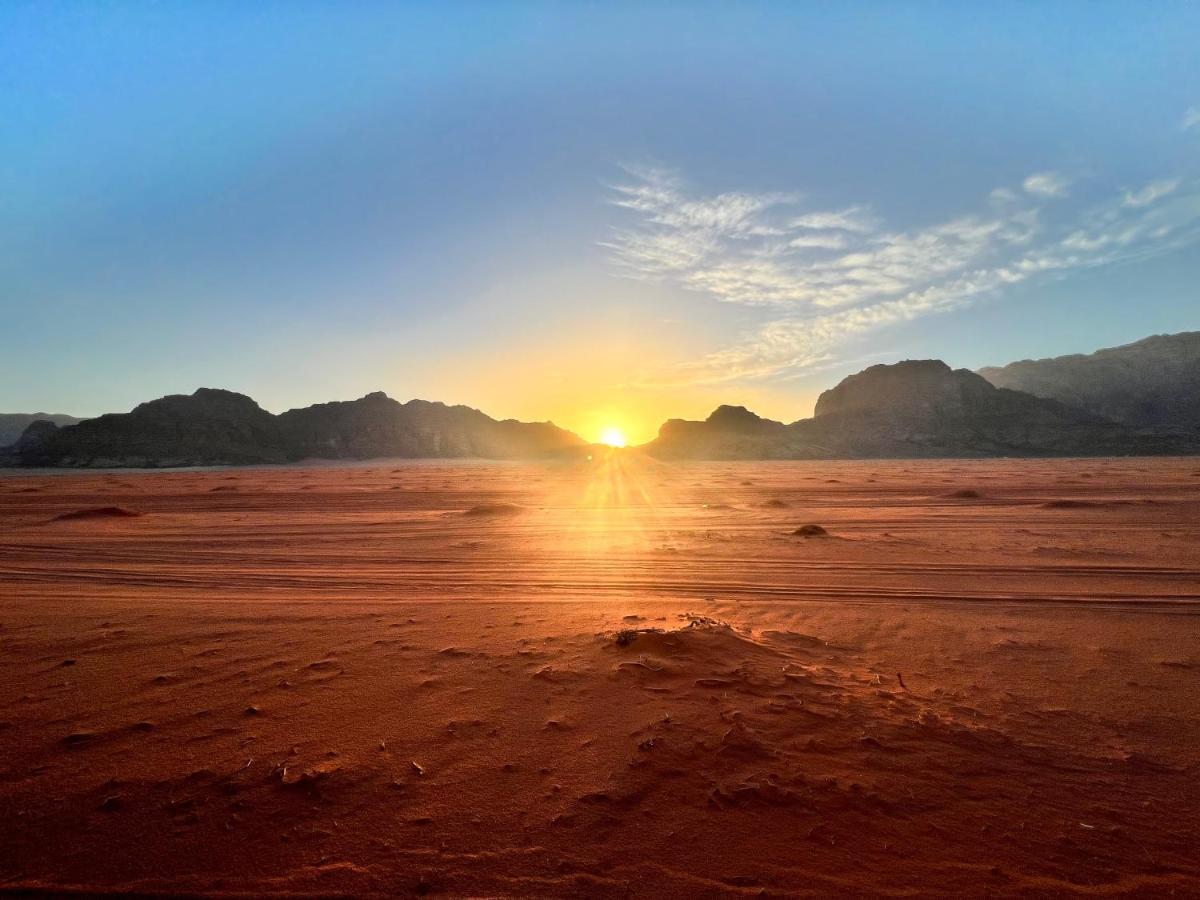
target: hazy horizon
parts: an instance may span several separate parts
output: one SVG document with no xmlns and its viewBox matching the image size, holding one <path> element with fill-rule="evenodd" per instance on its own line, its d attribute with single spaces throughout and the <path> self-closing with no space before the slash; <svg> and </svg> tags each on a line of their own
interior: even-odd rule
<svg viewBox="0 0 1200 900">
<path fill-rule="evenodd" d="M 810 415 L 818 392 L 871 363 L 929 357 L 967 368 L 1080 352 L 1197 327 L 1195 285 L 1200 282 L 1200 59 L 1194 52 L 1200 9 L 1184 3 L 977 7 L 929 5 L 576 7 L 542 4 L 356 8 L 288 5 L 116 5 L 7 4 L 0 12 L 0 119 L 4 124 L 0 267 L 6 335 L 0 410 L 96 415 L 205 385 L 244 392 L 273 412 L 383 390 L 391 396 L 467 404 L 500 419 L 551 420 L 591 441 L 613 426 L 642 443 L 669 417 L 702 418 L 723 402 L 788 422 Z"/>
<path fill-rule="evenodd" d="M 643 439 L 641 432 L 631 430 L 627 434 L 625 429 L 618 426 L 602 426 L 595 433 L 581 434 L 584 439 L 594 443 L 616 443 L 622 446 L 627 442 L 631 445 L 645 443 L 649 438 Z M 468 401 L 457 401 L 426 397 L 399 397 L 388 394 L 390 398 L 401 403 L 406 403 L 413 400 L 441 403 L 450 407 L 461 406 L 472 407 L 486 414 L 492 415 L 487 409 L 481 409 Z M 329 402 L 350 401 L 361 399 L 367 395 L 362 395 L 357 397 L 325 398 L 314 400 L 310 403 L 302 404 L 298 407 L 269 408 L 259 402 L 259 406 L 276 415 L 295 409 Z M 815 397 L 813 402 L 806 411 L 799 415 L 777 419 L 785 423 L 790 423 L 800 420 L 810 418 L 814 415 Z M 21 410 L 6 410 L 2 412 L 13 414 L 36 415 L 40 414 L 51 415 L 75 415 L 59 411 L 39 410 L 35 413 L 31 413 Z M 121 410 L 103 410 L 92 413 L 78 415 L 77 418 L 86 419 L 113 412 L 121 413 L 129 411 L 121 408 Z M 733 405 L 737 406 L 742 404 L 732 404 L 721 402 L 706 412 L 701 412 L 690 418 L 696 419 L 704 419 L 719 406 Z M 228 390 L 238 393 L 245 394 L 245 392 L 232 388 L 213 385 L 198 385 L 197 389 L 202 388 Z M 533 417 L 524 420 L 529 421 L 548 422 L 564 427 L 551 419 Z M 1138 343 L 1144 340 L 1163 335 L 1147 335 L 1125 343 Z M 689 418 L 687 416 L 671 415 L 667 419 Z M 145 398 L 141 403 L 160 398 L 156 396 Z M 968 368 L 949 364 L 952 369 Z M 496 419 L 513 418 L 491 415 Z M 1000 366 L 1022 360 L 1010 360 Z M 193 390 L 180 392 L 186 394 L 193 394 Z M 884 364 L 901 360 L 886 360 Z M 1089 351 L 1085 351 L 1080 355 L 1089 355 Z M 1096 350 L 1111 349 L 1113 348 L 1095 348 Z M 832 388 L 836 385 L 831 383 L 828 387 Z M 763 414 L 763 418 L 773 418 Z M 750 410 L 754 412 L 761 414 L 758 410 Z M 250 397 L 258 402 L 257 398 Z"/>
</svg>

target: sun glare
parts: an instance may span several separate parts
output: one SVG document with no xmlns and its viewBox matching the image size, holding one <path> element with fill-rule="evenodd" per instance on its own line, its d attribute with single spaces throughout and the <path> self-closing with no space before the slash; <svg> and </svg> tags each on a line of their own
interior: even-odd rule
<svg viewBox="0 0 1200 900">
<path fill-rule="evenodd" d="M 621 429 L 614 427 L 606 427 L 601 433 L 600 438 L 600 442 L 609 446 L 618 448 L 627 446 L 627 440 L 625 434 Z"/>
</svg>

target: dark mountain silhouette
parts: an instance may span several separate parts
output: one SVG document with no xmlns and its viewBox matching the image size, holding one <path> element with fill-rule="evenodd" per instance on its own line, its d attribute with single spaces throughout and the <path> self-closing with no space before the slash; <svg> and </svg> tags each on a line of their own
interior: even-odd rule
<svg viewBox="0 0 1200 900">
<path fill-rule="evenodd" d="M 813 418 L 786 424 L 760 418 L 740 407 L 720 407 L 706 422 L 668 421 L 645 450 L 659 458 L 730 459 L 1022 456 L 1155 454 L 1200 452 L 1200 436 L 1131 428 L 1086 411 L 1017 391 L 996 388 L 980 376 L 965 369 L 954 370 L 939 360 L 925 360 L 873 366 L 846 379 L 819 397 Z"/>
<path fill-rule="evenodd" d="M 403 404 L 378 391 L 355 401 L 325 403 L 286 412 L 277 417 L 286 445 L 298 457 L 347 458 L 358 459 L 389 456 L 417 458 L 470 457 L 509 459 L 542 457 L 585 444 L 572 433 L 549 423 L 526 423 L 513 420 L 498 421 L 477 410 L 461 405 L 455 406 L 415 399 Z"/>
<path fill-rule="evenodd" d="M 191 395 L 173 395 L 142 404 L 129 413 L 106 415 L 59 429 L 49 422 L 34 423 L 6 453 L 7 464 L 104 467 L 140 467 L 280 463 L 306 458 L 355 459 L 375 457 L 466 457 L 509 458 L 542 457 L 586 445 L 580 438 L 549 423 L 499 422 L 474 409 L 416 400 L 402 404 L 378 392 L 357 400 L 317 405 L 272 416 L 246 395 L 203 387 Z"/>
<path fill-rule="evenodd" d="M 1200 332 L 1185 332 L 1171 335 L 1155 335 L 1127 345 L 1099 350 L 1089 355 L 1071 355 L 1039 360 L 1024 360 L 1004 366 L 979 369 L 979 374 L 996 386 L 1018 390 L 1040 397 L 1054 399 L 1128 425 L 1200 428 Z"/>
<path fill-rule="evenodd" d="M 657 439 L 644 446 L 645 450 L 655 456 L 666 459 L 775 459 L 808 458 L 822 455 L 819 448 L 807 443 L 804 436 L 788 425 L 760 417 L 741 406 L 720 406 L 703 422 L 675 419 L 668 420 L 660 429 Z"/>
<path fill-rule="evenodd" d="M 244 395 L 224 390 L 201 388 L 191 395 L 171 395 L 139 405 L 129 413 L 107 414 L 62 428 L 42 429 L 34 436 L 28 429 L 18 444 L 15 452 L 21 464 L 68 466 L 170 466 L 283 462 L 291 458 L 285 448 L 274 416 Z"/>
<path fill-rule="evenodd" d="M 874 366 L 847 378 L 819 397 L 813 417 L 788 424 L 762 418 L 740 406 L 720 406 L 703 422 L 670 419 L 641 451 L 663 459 L 763 459 L 1200 454 L 1200 332 L 1150 338 L 1096 354 L 1016 363 L 1002 369 L 955 370 L 935 359 Z M 309 458 L 350 459 L 397 457 L 524 459 L 578 454 L 590 447 L 581 438 L 550 423 L 500 422 L 472 408 L 418 400 L 401 403 L 378 391 L 354 401 L 324 403 L 273 415 L 244 395 L 202 387 L 190 396 L 174 395 L 142 404 L 129 413 L 108 415 L 59 427 L 52 421 L 31 421 L 16 442 L 0 451 L 0 464 L 67 466 L 163 466 L 280 463 Z M 1028 391 L 996 385 L 1029 384 Z"/>
<path fill-rule="evenodd" d="M 0 448 L 13 444 L 34 421 L 49 421 L 60 427 L 66 425 L 74 424 L 84 419 L 64 414 L 39 413 L 0 413 Z"/>
</svg>

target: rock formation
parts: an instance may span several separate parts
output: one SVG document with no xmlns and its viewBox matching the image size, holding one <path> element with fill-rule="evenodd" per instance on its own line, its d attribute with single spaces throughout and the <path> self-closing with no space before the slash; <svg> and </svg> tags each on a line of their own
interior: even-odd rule
<svg viewBox="0 0 1200 900">
<path fill-rule="evenodd" d="M 325 403 L 272 416 L 246 395 L 203 387 L 191 395 L 173 395 L 142 404 L 129 413 L 110 414 L 58 429 L 52 422 L 34 422 L 0 459 L 7 464 L 104 467 L 141 467 L 283 463 L 307 458 L 360 459 L 375 457 L 442 457 L 537 458 L 586 445 L 578 436 L 550 424 L 495 420 L 474 409 L 416 400 L 402 404 L 378 392 L 355 401 Z"/>
<path fill-rule="evenodd" d="M 0 413 L 0 448 L 13 444 L 32 423 L 39 421 L 45 421 L 50 422 L 60 427 L 84 421 L 80 418 L 63 414 L 40 413 Z"/>
<path fill-rule="evenodd" d="M 1200 332 L 1185 332 L 1171 335 L 1157 335 L 1126 345 L 1100 350 L 1088 355 L 1073 355 L 1037 360 L 1024 360 L 1001 367 L 990 367 L 979 370 L 979 374 L 998 387 L 1005 387 L 1056 400 L 1128 425 L 1194 429 L 1200 427 Z"/>
<path fill-rule="evenodd" d="M 874 366 L 847 378 L 818 398 L 814 417 L 787 424 L 760 417 L 741 406 L 720 406 L 703 422 L 669 419 L 643 451 L 662 459 L 767 459 L 1200 454 L 1200 332 L 1150 338 L 1095 354 L 1016 363 L 1001 369 L 954 370 L 939 360 L 914 360 Z M 499 421 L 469 407 L 417 400 L 401 403 L 378 391 L 353 401 L 325 403 L 272 415 L 245 395 L 202 387 L 190 396 L 175 395 L 142 404 L 129 413 L 108 415 L 59 427 L 52 421 L 31 421 L 15 443 L 0 450 L 0 465 L 105 466 L 165 466 L 279 463 L 309 458 L 352 459 L 399 457 L 522 459 L 554 457 L 589 452 L 581 438 L 548 422 Z"/>
<path fill-rule="evenodd" d="M 401 403 L 378 391 L 355 401 L 325 403 L 286 412 L 278 417 L 282 434 L 292 454 L 299 457 L 344 458 L 400 457 L 419 458 L 470 457 L 507 459 L 543 457 L 584 444 L 579 437 L 550 423 L 525 423 L 512 420 L 498 421 L 473 408 L 419 400 Z"/>
<path fill-rule="evenodd" d="M 760 418 L 739 407 L 722 407 L 704 422 L 669 421 L 646 450 L 659 458 L 734 459 L 1111 455 L 1186 453 L 1200 452 L 1200 438 L 1172 431 L 1131 428 L 1086 411 L 1018 391 L 996 388 L 982 377 L 965 369 L 955 370 L 935 359 L 874 366 L 847 378 L 818 398 L 814 417 L 787 425 Z"/>
<path fill-rule="evenodd" d="M 139 405 L 129 413 L 106 415 L 32 436 L 28 429 L 15 448 L 21 464 L 68 466 L 172 466 L 242 464 L 286 461 L 290 458 L 280 438 L 274 416 L 257 405 L 251 398 L 231 391 L 203 388 L 190 395 L 171 395 Z"/>
</svg>

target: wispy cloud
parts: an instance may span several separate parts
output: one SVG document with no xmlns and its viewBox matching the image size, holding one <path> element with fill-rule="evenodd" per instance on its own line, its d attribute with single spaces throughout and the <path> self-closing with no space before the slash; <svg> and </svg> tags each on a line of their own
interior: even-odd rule
<svg viewBox="0 0 1200 900">
<path fill-rule="evenodd" d="M 1041 198 L 1056 198 L 1066 196 L 1070 181 L 1060 173 L 1054 172 L 1034 173 L 1025 179 L 1022 186 L 1027 193 L 1033 196 Z"/>
<path fill-rule="evenodd" d="M 1124 205 L 1131 207 L 1142 207 L 1147 206 L 1176 190 L 1180 184 L 1180 179 L 1167 179 L 1152 182 L 1138 191 L 1127 191 L 1124 196 Z"/>
<path fill-rule="evenodd" d="M 980 211 L 914 230 L 889 230 L 871 208 L 862 205 L 826 210 L 805 208 L 801 194 L 729 192 L 707 196 L 694 192 L 679 174 L 665 169 L 629 168 L 627 179 L 612 188 L 612 203 L 635 214 L 633 225 L 617 230 L 605 244 L 615 265 L 629 277 L 673 284 L 724 302 L 762 308 L 763 324 L 710 355 L 654 376 L 655 383 L 708 383 L 776 375 L 829 361 L 841 343 L 866 331 L 965 306 L 984 295 L 1032 278 L 1127 262 L 1200 240 L 1200 185 L 1169 179 L 1155 181 L 1064 217 L 1060 212 L 1048 217 L 1045 204 L 1061 196 L 1068 182 L 1053 173 L 1038 173 L 1022 182 L 1023 194 L 1006 187 L 993 191 Z"/>
<path fill-rule="evenodd" d="M 1184 114 L 1181 121 L 1181 129 L 1188 130 L 1200 126 L 1200 106 L 1194 106 L 1187 109 Z"/>
</svg>

